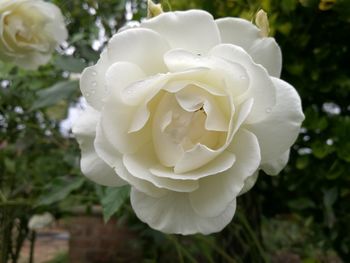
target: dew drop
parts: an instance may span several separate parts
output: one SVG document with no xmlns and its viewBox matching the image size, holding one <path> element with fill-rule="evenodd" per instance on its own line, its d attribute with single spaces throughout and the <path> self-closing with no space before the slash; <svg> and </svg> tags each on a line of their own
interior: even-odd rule
<svg viewBox="0 0 350 263">
<path fill-rule="evenodd" d="M 92 75 L 95 76 L 97 75 L 97 72 L 96 71 L 92 71 Z"/>
<path fill-rule="evenodd" d="M 93 81 L 92 84 L 92 86 L 97 86 L 97 82 L 95 81 Z"/>
<path fill-rule="evenodd" d="M 272 109 L 269 107 L 270 108 L 266 108 L 266 113 L 271 113 Z"/>
<path fill-rule="evenodd" d="M 90 96 L 90 93 L 87 93 L 85 94 L 87 98 L 88 97 Z"/>
<path fill-rule="evenodd" d="M 133 89 L 129 88 L 127 90 L 126 88 L 126 92 L 128 95 L 132 95 L 134 93 Z"/>
<path fill-rule="evenodd" d="M 246 80 L 246 76 L 242 75 L 239 77 L 241 80 Z"/>
<path fill-rule="evenodd" d="M 91 93 L 94 94 L 97 92 L 95 90 L 91 90 Z"/>
</svg>

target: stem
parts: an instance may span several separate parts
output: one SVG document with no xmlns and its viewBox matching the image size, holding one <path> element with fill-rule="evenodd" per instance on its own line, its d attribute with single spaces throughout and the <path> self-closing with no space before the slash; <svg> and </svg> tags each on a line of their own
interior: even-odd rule
<svg viewBox="0 0 350 263">
<path fill-rule="evenodd" d="M 1 189 L 0 192 L 0 198 L 2 202 L 7 202 L 7 199 L 3 193 Z"/>
<path fill-rule="evenodd" d="M 204 237 L 198 235 L 197 238 L 206 243 L 212 247 L 214 249 L 223 257 L 228 261 L 226 262 L 235 263 L 236 263 L 236 260 L 233 258 L 223 250 Z"/>
<path fill-rule="evenodd" d="M 178 254 L 179 260 L 180 263 L 184 263 L 184 261 L 183 256 L 181 252 L 181 248 L 179 244 L 178 243 L 178 242 L 173 243 L 175 244 L 176 250 Z"/>
<path fill-rule="evenodd" d="M 34 230 L 33 229 L 30 237 L 30 252 L 29 263 L 34 263 L 34 251 L 35 245 L 36 235 L 36 231 Z"/>
<path fill-rule="evenodd" d="M 184 247 L 180 245 L 176 238 L 171 235 L 166 235 L 168 239 L 174 243 L 177 249 L 181 250 L 185 256 L 189 259 L 189 261 L 193 263 L 197 263 L 197 260 L 192 256 L 191 255 Z M 180 260 L 183 260 L 181 261 L 179 262 L 184 262 L 182 256 L 181 256 Z"/>
<path fill-rule="evenodd" d="M 258 239 L 254 233 L 248 221 L 246 220 L 245 216 L 240 213 L 237 213 L 237 216 L 242 223 L 245 228 L 255 244 L 264 262 L 267 263 L 269 262 L 266 257 L 264 250 Z"/>
</svg>

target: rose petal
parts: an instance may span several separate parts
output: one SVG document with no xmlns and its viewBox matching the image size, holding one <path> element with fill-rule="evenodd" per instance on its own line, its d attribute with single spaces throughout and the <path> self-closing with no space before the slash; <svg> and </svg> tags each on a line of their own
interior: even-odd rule
<svg viewBox="0 0 350 263">
<path fill-rule="evenodd" d="M 193 234 L 197 233 L 208 234 L 221 231 L 232 219 L 236 209 L 236 201 L 235 199 L 227 205 L 226 209 L 219 215 L 215 217 L 201 217 L 197 214 L 193 210 L 188 199 L 188 195 L 183 193 L 178 193 L 169 191 L 168 194 L 160 198 L 153 198 L 133 188 L 131 189 L 131 204 L 135 212 L 139 219 L 147 224 L 154 229 L 167 233 L 173 233 L 185 235 Z"/>
<path fill-rule="evenodd" d="M 31 7 L 39 11 L 51 21 L 45 25 L 44 30 L 47 34 L 47 35 L 52 36 L 52 37 L 57 43 L 61 43 L 63 41 L 68 38 L 68 33 L 64 23 L 64 18 L 59 8 L 53 4 L 48 2 L 40 1 L 31 1 Z"/>
<path fill-rule="evenodd" d="M 258 142 L 254 134 L 244 129 L 240 129 L 238 133 L 236 134 L 232 143 L 227 149 L 227 151 L 232 152 L 236 157 L 236 162 L 231 168 L 219 174 L 210 176 L 200 179 L 199 188 L 195 191 L 190 193 L 189 197 L 194 210 L 200 215 L 204 217 L 213 217 L 222 213 L 226 208 L 228 204 L 236 198 L 244 186 L 244 181 L 257 170 L 260 163 L 260 151 Z"/>
<path fill-rule="evenodd" d="M 261 150 L 262 163 L 277 159 L 290 148 L 295 141 L 298 135 L 302 121 L 304 120 L 304 116 L 302 110 L 300 98 L 295 89 L 289 84 L 277 78 L 271 78 L 276 88 L 277 96 L 277 104 L 263 121 L 248 125 L 247 128 L 257 136 Z"/>
<path fill-rule="evenodd" d="M 88 107 L 83 113 L 80 117 L 75 124 L 73 128 L 73 132 L 78 140 L 81 150 L 81 169 L 84 175 L 93 181 L 99 184 L 110 186 L 120 186 L 126 184 L 114 171 L 114 169 L 101 159 L 97 154 L 94 147 L 94 140 L 96 133 L 96 129 L 97 123 L 100 117 L 100 114 L 92 108 Z"/>
<path fill-rule="evenodd" d="M 194 190 L 198 188 L 198 182 L 191 180 L 175 180 L 168 178 L 163 178 L 155 176 L 150 172 L 150 168 L 158 164 L 157 158 L 152 149 L 152 144 L 149 144 L 144 147 L 134 154 L 125 154 L 123 157 L 123 162 L 126 168 L 129 172 L 133 176 L 150 182 L 159 188 L 163 188 L 174 191 L 181 192 L 189 192 Z"/>
<path fill-rule="evenodd" d="M 260 38 L 260 30 L 253 24 L 249 21 L 239 18 L 233 18 L 222 18 L 215 21 L 219 29 L 221 37 L 221 42 L 224 43 L 233 44 L 239 46 L 248 51 L 254 41 Z"/>
<path fill-rule="evenodd" d="M 290 150 L 287 151 L 279 156 L 278 158 L 270 161 L 265 162 L 261 164 L 261 168 L 266 174 L 271 175 L 275 175 L 279 174 L 286 165 L 289 159 Z"/>
<path fill-rule="evenodd" d="M 205 91 L 193 85 L 190 85 L 176 93 L 175 96 L 180 106 L 187 111 L 193 111 L 197 110 L 202 107 L 207 115 L 205 123 L 205 127 L 207 130 L 218 131 L 228 131 L 229 122 L 231 110 L 230 112 L 223 111 L 220 107 L 216 101 L 216 97 L 212 96 Z"/>
<path fill-rule="evenodd" d="M 167 12 L 159 15 L 154 18 L 147 20 L 139 25 L 142 27 L 149 28 L 157 32 L 167 40 L 172 49 L 175 48 L 183 48 L 192 52 L 199 53 L 199 54 L 208 52 L 212 47 L 220 43 L 220 37 L 218 29 L 211 15 L 205 11 L 197 10 L 192 10 L 183 12 L 181 11 L 171 12 Z"/>
<path fill-rule="evenodd" d="M 229 44 L 221 44 L 212 49 L 210 53 L 211 55 L 216 56 L 229 60 L 242 66 L 246 69 L 250 80 L 249 88 L 246 92 L 242 94 L 238 100 L 245 100 L 248 98 L 254 98 L 254 103 L 251 112 L 246 122 L 249 123 L 256 122 L 264 119 L 269 113 L 272 109 L 276 102 L 276 93 L 274 85 L 267 72 L 262 66 L 254 63 L 249 55 L 240 47 Z"/>
<path fill-rule="evenodd" d="M 204 177 L 217 174 L 225 171 L 232 167 L 236 159 L 235 155 L 229 152 L 222 152 L 219 156 L 212 161 L 198 169 L 191 171 L 187 173 L 178 174 L 174 172 L 172 168 L 167 168 L 161 165 L 157 165 L 151 168 L 150 172 L 155 175 L 161 177 L 184 180 L 197 180 Z"/>
<path fill-rule="evenodd" d="M 246 179 L 244 182 L 244 186 L 243 187 L 239 194 L 240 195 L 241 195 L 249 191 L 255 184 L 258 178 L 259 172 L 260 171 L 256 171 L 255 173 L 247 178 Z"/>
<path fill-rule="evenodd" d="M 154 149 L 160 163 L 165 166 L 168 167 L 174 166 L 182 155 L 183 155 L 184 151 L 181 146 L 181 144 L 176 142 L 169 137 L 165 130 L 172 120 L 174 111 L 179 110 L 179 106 L 173 96 L 165 95 L 162 99 L 155 111 L 153 121 L 152 132 L 152 136 L 154 144 Z"/>
<path fill-rule="evenodd" d="M 251 55 L 255 63 L 261 64 L 265 68 L 266 68 L 270 75 L 276 77 L 280 77 L 281 70 L 282 66 L 282 58 L 281 51 L 278 45 L 274 39 L 270 37 L 268 38 L 261 36 L 260 31 L 254 24 L 244 19 L 238 18 L 224 18 L 216 20 L 216 22 L 220 31 L 221 38 L 223 43 L 231 44 L 239 46 L 243 48 L 247 52 Z"/>
<path fill-rule="evenodd" d="M 159 188 L 148 182 L 149 181 L 142 180 L 130 174 L 125 167 L 122 160 L 122 156 L 112 145 L 107 139 L 103 132 L 100 125 L 97 126 L 96 136 L 94 144 L 96 151 L 100 158 L 106 162 L 109 166 L 114 168 L 114 171 L 118 174 L 120 178 L 132 185 L 137 189 L 151 196 L 155 197 L 159 197 L 165 194 L 165 190 Z"/>
<path fill-rule="evenodd" d="M 120 61 L 125 61 L 133 63 L 137 65 L 148 75 L 152 75 L 165 72 L 166 68 L 163 61 L 163 54 L 170 49 L 170 47 L 161 35 L 154 31 L 144 28 L 133 28 L 114 35 L 109 42 L 107 47 L 108 57 L 111 63 L 114 63 Z"/>
<path fill-rule="evenodd" d="M 104 107 L 101 113 L 101 125 L 106 137 L 120 153 L 131 152 L 135 152 L 140 147 L 151 139 L 149 135 L 150 131 L 150 126 L 143 127 L 148 119 L 148 114 L 144 115 L 142 119 L 137 113 L 139 108 L 128 105 L 122 102 L 121 94 L 125 88 L 136 80 L 141 78 L 144 76 L 142 71 L 136 65 L 126 62 L 119 62 L 112 65 L 108 70 L 106 74 L 106 82 L 111 94 L 104 103 Z M 130 129 L 139 128 L 139 124 L 145 129 L 140 132 L 129 133 Z M 139 119 L 134 120 L 135 116 Z"/>
<path fill-rule="evenodd" d="M 192 76 L 188 74 L 184 76 L 184 80 L 178 80 L 176 81 L 174 80 L 168 83 L 163 89 L 171 93 L 176 93 L 185 88 L 188 86 L 195 86 L 215 96 L 223 96 L 221 97 L 227 96 L 227 93 L 223 90 L 219 88 L 210 86 L 197 80 L 197 79 L 201 79 L 203 77 L 208 74 L 207 70 L 206 72 L 197 72 L 192 75 L 194 76 Z M 181 75 L 179 74 L 175 74 L 180 77 Z"/>
<path fill-rule="evenodd" d="M 107 51 L 102 52 L 98 61 L 96 65 L 89 67 L 85 68 L 81 75 L 80 82 L 80 89 L 84 97 L 88 101 L 89 105 L 100 111 L 103 105 L 103 100 L 106 95 L 106 89 L 105 74 L 107 70 L 110 65 L 109 60 L 107 56 Z"/>
<path fill-rule="evenodd" d="M 113 100 L 109 100 L 105 105 L 105 107 L 102 111 L 101 118 L 101 125 L 106 137 L 119 152 L 123 154 L 126 153 L 133 153 L 137 151 L 141 147 L 152 139 L 151 130 L 151 126 L 149 122 L 143 127 L 141 131 L 135 132 L 129 132 L 131 128 L 135 128 L 131 125 L 137 109 L 136 109 L 120 104 L 116 104 Z"/>
<path fill-rule="evenodd" d="M 191 150 L 185 152 L 177 162 L 174 168 L 174 172 L 178 174 L 184 173 L 197 169 L 206 164 L 218 156 L 222 151 L 223 150 L 213 150 L 204 145 L 200 144 L 195 145 Z"/>
<path fill-rule="evenodd" d="M 247 51 L 252 57 L 255 63 L 260 64 L 268 71 L 271 76 L 279 78 L 281 74 L 282 66 L 282 55 L 281 50 L 274 38 L 268 37 L 270 38 L 262 38 L 255 41 L 254 43 Z"/>
<path fill-rule="evenodd" d="M 210 69 L 200 77 L 200 81 L 207 84 L 208 87 L 212 87 L 210 90 L 214 89 L 221 93 L 232 94 L 233 99 L 234 98 L 246 91 L 249 84 L 249 77 L 245 68 L 238 63 L 235 63 L 230 60 L 227 60 L 225 57 L 211 56 L 210 52 L 208 56 L 199 56 L 186 50 L 179 49 L 175 49 L 167 52 L 164 56 L 165 63 L 171 72 L 180 72 L 184 70 L 188 70 L 194 68 L 201 68 L 199 67 Z M 250 57 L 248 61 L 252 61 Z"/>
</svg>

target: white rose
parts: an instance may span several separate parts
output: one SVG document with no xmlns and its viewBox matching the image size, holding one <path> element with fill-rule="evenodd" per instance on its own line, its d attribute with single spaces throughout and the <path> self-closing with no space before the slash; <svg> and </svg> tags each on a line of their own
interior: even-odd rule
<svg viewBox="0 0 350 263">
<path fill-rule="evenodd" d="M 181 12 L 167 12 L 141 23 L 140 27 L 126 30 L 115 35 L 95 66 L 84 69 L 80 83 L 81 91 L 90 106 L 80 118 L 73 129 L 82 150 L 81 169 L 86 176 L 98 183 L 111 186 L 131 184 L 131 204 L 138 217 L 155 229 L 169 233 L 191 234 L 199 232 L 205 234 L 220 231 L 230 222 L 235 212 L 237 196 L 250 188 L 254 183 L 260 168 L 270 174 L 277 174 L 286 164 L 290 147 L 296 139 L 303 119 L 300 98 L 293 87 L 279 78 L 281 70 L 281 51 L 273 38 L 262 38 L 259 29 L 248 21 L 237 18 L 225 18 L 214 21 L 209 13 L 197 10 Z"/>
<path fill-rule="evenodd" d="M 38 230 L 48 226 L 52 224 L 54 220 L 54 218 L 51 213 L 45 212 L 46 213 L 33 215 L 30 219 L 28 223 L 28 228 L 32 230 Z"/>
<path fill-rule="evenodd" d="M 51 3 L 45 2 L 41 0 L 0 0 L 0 60 L 11 62 L 25 69 L 35 69 L 48 62 L 56 46 L 67 38 L 67 32 L 62 14 L 58 7 Z"/>
</svg>

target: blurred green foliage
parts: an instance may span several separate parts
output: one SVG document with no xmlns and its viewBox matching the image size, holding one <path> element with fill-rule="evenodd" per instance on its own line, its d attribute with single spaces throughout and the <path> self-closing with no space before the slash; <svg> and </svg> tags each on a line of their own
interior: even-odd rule
<svg viewBox="0 0 350 263">
<path fill-rule="evenodd" d="M 282 77 L 296 88 L 301 96 L 306 117 L 299 139 L 292 149 L 289 164 L 279 176 L 271 177 L 261 173 L 257 183 L 251 192 L 238 199 L 239 209 L 232 223 L 220 233 L 206 237 L 199 235 L 188 237 L 169 236 L 150 229 L 136 218 L 127 201 L 122 206 L 129 189 L 118 190 L 97 186 L 83 178 L 79 168 L 79 149 L 71 134 L 62 134 L 60 123 L 67 115 L 69 107 L 77 105 L 80 94 L 75 75 L 88 65 L 94 64 L 109 38 L 129 20 L 138 20 L 146 16 L 146 2 L 139 0 L 102 1 L 92 0 L 54 0 L 66 17 L 70 35 L 69 40 L 60 47 L 49 64 L 36 71 L 23 71 L 9 64 L 0 63 L 0 238 L 1 262 L 8 257 L 15 259 L 17 250 L 9 245 L 9 229 L 16 228 L 22 229 L 22 234 L 14 237 L 20 245 L 27 234 L 26 223 L 32 214 L 48 211 L 59 217 L 69 214 L 74 206 L 85 205 L 87 213 L 93 204 L 103 203 L 105 220 L 115 214 L 121 222 L 137 232 L 140 238 L 137 244 L 144 252 L 144 262 L 271 262 L 287 262 L 288 257 L 295 257 L 304 263 L 319 262 L 347 262 L 350 257 L 350 119 L 349 115 L 350 107 L 350 56 L 348 34 L 350 30 L 350 0 L 329 1 L 319 0 L 168 0 L 161 1 L 165 10 L 184 10 L 195 8 L 207 10 L 216 18 L 227 16 L 237 16 L 252 20 L 257 11 L 261 8 L 268 12 L 272 35 L 276 38 L 282 49 L 284 59 Z M 119 202 L 110 202 L 117 197 Z"/>
</svg>

